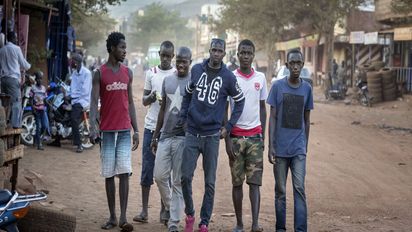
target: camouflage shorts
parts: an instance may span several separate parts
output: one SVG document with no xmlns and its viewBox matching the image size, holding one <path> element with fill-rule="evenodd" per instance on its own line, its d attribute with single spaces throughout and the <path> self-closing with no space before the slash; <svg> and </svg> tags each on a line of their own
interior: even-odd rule
<svg viewBox="0 0 412 232">
<path fill-rule="evenodd" d="M 251 184 L 255 184 L 260 186 L 262 184 L 263 164 L 263 146 L 264 146 L 262 138 L 254 137 L 256 138 L 232 138 L 234 152 L 236 156 L 235 160 L 231 161 L 230 162 L 232 181 L 233 186 L 238 186 L 242 185 L 244 181 L 246 175 L 246 183 Z"/>
</svg>

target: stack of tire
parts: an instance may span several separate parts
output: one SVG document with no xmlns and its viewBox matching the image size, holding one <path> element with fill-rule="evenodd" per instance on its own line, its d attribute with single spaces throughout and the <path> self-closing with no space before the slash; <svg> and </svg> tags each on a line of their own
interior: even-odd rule
<svg viewBox="0 0 412 232">
<path fill-rule="evenodd" d="M 370 99 L 371 97 L 371 102 L 374 103 L 382 102 L 383 98 L 382 89 L 382 75 L 380 71 L 369 71 L 366 73 L 367 79 L 367 83 L 369 95 Z"/>
<path fill-rule="evenodd" d="M 3 135 L 5 133 L 6 125 L 6 115 L 4 107 L 0 105 L 0 135 Z M 5 145 L 3 139 L 0 139 L 0 166 L 4 165 L 3 164 L 4 159 Z"/>
<path fill-rule="evenodd" d="M 396 74 L 393 69 L 388 68 L 384 68 L 380 70 L 382 77 L 382 87 L 383 91 L 382 92 L 384 101 L 393 101 L 397 99 L 397 92 L 396 79 Z"/>
</svg>

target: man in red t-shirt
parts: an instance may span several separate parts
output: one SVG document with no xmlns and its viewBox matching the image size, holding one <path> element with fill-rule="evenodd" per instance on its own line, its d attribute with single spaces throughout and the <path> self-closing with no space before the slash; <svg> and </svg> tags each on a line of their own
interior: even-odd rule
<svg viewBox="0 0 412 232">
<path fill-rule="evenodd" d="M 136 150 L 139 144 L 139 139 L 135 107 L 133 102 L 132 87 L 133 75 L 131 70 L 122 64 L 126 55 L 126 47 L 125 36 L 118 32 L 112 32 L 108 37 L 106 41 L 106 45 L 109 56 L 108 61 L 99 68 L 94 74 L 92 88 L 90 114 L 91 139 L 92 143 L 101 142 L 101 159 L 102 165 L 101 174 L 105 179 L 105 185 L 110 216 L 109 220 L 100 227 L 103 229 L 108 230 L 118 225 L 124 231 L 133 231 L 133 226 L 127 220 L 126 215 L 128 199 L 129 185 L 129 177 L 132 173 L 131 162 L 131 150 Z M 118 224 L 115 211 L 115 176 L 119 177 L 120 216 Z M 99 97 L 101 102 L 99 133 L 97 129 L 97 119 L 98 105 Z M 133 147 L 131 147 L 131 126 L 133 129 Z"/>
</svg>

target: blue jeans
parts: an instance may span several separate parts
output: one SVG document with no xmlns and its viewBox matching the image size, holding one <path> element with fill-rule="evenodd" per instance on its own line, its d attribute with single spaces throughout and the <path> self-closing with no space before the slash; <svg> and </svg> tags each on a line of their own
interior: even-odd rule
<svg viewBox="0 0 412 232">
<path fill-rule="evenodd" d="M 35 117 L 36 130 L 35 139 L 35 145 L 39 146 L 41 143 L 41 134 L 45 132 L 45 130 L 48 134 L 48 119 L 45 110 L 33 110 L 33 113 Z"/>
<path fill-rule="evenodd" d="M 142 156 L 142 165 L 141 180 L 140 185 L 147 187 L 149 187 L 154 184 L 153 176 L 155 160 L 155 157 L 152 152 L 150 146 L 154 131 L 145 128 L 144 131 L 143 139 Z"/>
<path fill-rule="evenodd" d="M 187 133 L 186 135 L 184 151 L 183 151 L 181 171 L 182 172 L 181 177 L 183 197 L 185 202 L 185 211 L 186 215 L 194 216 L 195 212 L 193 204 L 192 193 L 192 182 L 194 173 L 199 155 L 202 153 L 203 160 L 202 161 L 204 173 L 205 189 L 200 215 L 201 219 L 200 224 L 208 225 L 210 219 L 212 214 L 214 201 L 215 188 L 216 172 L 218 160 L 219 146 L 220 135 L 219 134 L 208 136 L 197 136 Z"/>
<path fill-rule="evenodd" d="M 307 211 L 304 181 L 305 183 L 306 163 L 306 155 L 299 155 L 289 158 L 275 157 L 274 174 L 276 183 L 275 186 L 275 200 L 276 222 L 276 232 L 282 232 L 286 231 L 286 186 L 288 171 L 290 167 L 292 176 L 294 203 L 294 231 L 299 232 L 307 232 Z"/>
</svg>

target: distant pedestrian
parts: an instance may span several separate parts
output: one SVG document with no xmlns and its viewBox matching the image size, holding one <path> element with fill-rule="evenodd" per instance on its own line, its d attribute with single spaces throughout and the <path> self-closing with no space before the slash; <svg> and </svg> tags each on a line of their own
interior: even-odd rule
<svg viewBox="0 0 412 232">
<path fill-rule="evenodd" d="M 42 83 L 43 74 L 41 71 L 37 71 L 34 73 L 35 77 L 35 85 L 32 86 L 30 94 L 31 99 L 33 99 L 32 105 L 33 107 L 33 113 L 35 117 L 36 130 L 35 141 L 38 150 L 44 150 L 42 143 L 42 139 L 41 135 L 46 132 L 49 136 L 48 125 L 48 121 L 45 103 L 45 99 L 47 98 L 47 92 L 46 88 Z"/>
<path fill-rule="evenodd" d="M 244 109 L 239 119 L 226 139 L 226 151 L 229 156 L 232 180 L 232 198 L 236 216 L 237 224 L 232 232 L 243 232 L 244 228 L 242 216 L 243 184 L 246 177 L 246 182 L 249 186 L 249 196 L 252 212 L 252 232 L 259 232 L 263 230 L 258 223 L 260 206 L 260 186 L 262 185 L 263 163 L 264 134 L 266 122 L 266 106 L 265 101 L 267 97 L 267 87 L 265 75 L 261 72 L 255 71 L 252 67 L 255 51 L 255 47 L 252 41 L 248 40 L 243 40 L 239 43 L 237 55 L 241 67 L 233 72 L 245 97 L 245 104 Z M 233 100 L 230 105 L 233 107 Z"/>
<path fill-rule="evenodd" d="M 241 115 L 245 102 L 245 98 L 232 72 L 227 69 L 222 60 L 225 55 L 225 41 L 220 39 L 212 39 L 210 46 L 209 53 L 210 57 L 201 64 L 195 64 L 191 70 L 191 78 L 186 88 L 186 93 L 182 104 L 180 126 L 184 126 L 187 130 L 183 155 L 182 170 L 182 189 L 185 202 L 186 224 L 184 232 L 192 232 L 195 220 L 195 213 L 192 196 L 192 182 L 195 169 L 200 153 L 202 153 L 203 159 L 204 180 L 205 190 L 200 214 L 201 220 L 199 224 L 200 232 L 207 232 L 210 219 L 213 211 L 215 187 L 219 148 L 219 138 L 225 138 L 227 134 L 231 132 L 233 125 L 235 125 Z M 227 99 L 230 95 L 233 99 L 235 104 L 229 121 L 224 126 L 222 123 L 224 117 Z"/>
<path fill-rule="evenodd" d="M 142 162 L 141 181 L 140 181 L 142 197 L 142 211 L 132 219 L 135 221 L 144 223 L 148 223 L 148 205 L 151 186 L 154 183 L 153 178 L 153 173 L 155 162 L 155 157 L 151 150 L 150 145 L 153 139 L 153 134 L 156 128 L 156 125 L 162 100 L 161 95 L 163 81 L 165 77 L 173 74 L 177 70 L 170 64 L 174 56 L 174 46 L 172 42 L 168 41 L 164 41 L 160 46 L 159 54 L 160 58 L 160 65 L 153 67 L 146 72 L 146 76 L 142 101 L 144 106 L 149 106 L 145 119 L 142 152 Z M 169 216 L 163 204 L 161 204 L 160 221 L 163 223 L 167 223 Z"/>
<path fill-rule="evenodd" d="M 307 208 L 304 182 L 306 173 L 306 157 L 308 144 L 310 123 L 310 112 L 313 108 L 313 100 L 312 89 L 309 83 L 299 78 L 300 73 L 304 65 L 302 52 L 294 49 L 288 52 L 286 66 L 289 70 L 289 76 L 273 83 L 267 101 L 270 106 L 269 131 L 269 147 L 268 156 L 270 163 L 274 164 L 273 168 L 275 179 L 275 200 L 276 222 L 276 231 L 286 231 L 286 182 L 289 168 L 291 170 L 292 178 L 294 202 L 294 231 L 307 231 Z"/>
<path fill-rule="evenodd" d="M 83 57 L 79 54 L 75 53 L 72 57 L 71 66 L 73 70 L 71 77 L 70 91 L 72 108 L 71 113 L 71 117 L 73 140 L 73 144 L 77 147 L 76 150 L 77 153 L 82 153 L 83 149 L 79 127 L 81 123 L 83 111 L 89 108 L 90 104 L 91 91 L 92 87 L 92 76 L 90 70 L 86 68 L 83 64 Z"/>
<path fill-rule="evenodd" d="M 129 184 L 129 177 L 132 173 L 131 160 L 131 151 L 136 150 L 139 144 L 139 138 L 135 107 L 133 100 L 133 92 L 132 88 L 133 76 L 132 71 L 122 64 L 126 55 L 126 45 L 125 36 L 118 32 L 112 32 L 108 37 L 106 41 L 106 45 L 109 56 L 108 61 L 96 70 L 93 77 L 92 92 L 90 111 L 90 127 L 91 133 L 90 138 L 93 143 L 101 142 L 100 159 L 101 157 L 101 174 L 105 179 L 105 186 L 110 216 L 107 222 L 100 227 L 103 229 L 108 230 L 118 225 L 124 231 L 133 231 L 133 226 L 127 220 L 126 214 L 128 202 Z M 116 192 L 115 184 L 115 175 L 119 178 L 120 217 L 117 223 L 115 201 Z M 100 114 L 100 128 L 98 128 L 97 122 L 98 106 L 99 98 L 101 103 Z M 131 126 L 134 130 L 133 136 L 131 136 Z M 131 140 L 133 140 L 133 145 L 131 148 Z"/>
<path fill-rule="evenodd" d="M 7 35 L 7 43 L 0 50 L 0 66 L 1 88 L 1 92 L 7 94 L 11 96 L 10 103 L 11 114 L 10 117 L 10 121 L 13 128 L 21 128 L 22 113 L 21 92 L 20 88 L 21 78 L 21 70 L 29 70 L 31 66 L 26 60 L 23 55 L 21 49 L 17 44 L 17 35 L 13 32 L 9 32 Z"/>
<path fill-rule="evenodd" d="M 176 56 L 176 66 L 177 72 L 164 78 L 162 89 L 162 104 L 160 109 L 155 132 L 154 132 L 151 146 L 154 154 L 156 154 L 154 170 L 154 176 L 163 202 L 167 212 L 170 212 L 170 218 L 168 222 L 168 232 L 178 232 L 178 226 L 183 210 L 184 203 L 183 198 L 181 184 L 181 167 L 185 136 L 185 131 L 181 128 L 175 126 L 178 121 L 186 85 L 190 79 L 189 69 L 192 61 L 190 48 L 182 47 L 178 49 Z M 171 187 L 169 183 L 171 177 Z"/>
<path fill-rule="evenodd" d="M 227 67 L 230 71 L 233 71 L 238 69 L 239 67 L 236 63 L 236 58 L 233 56 L 230 57 L 230 62 Z"/>
</svg>

